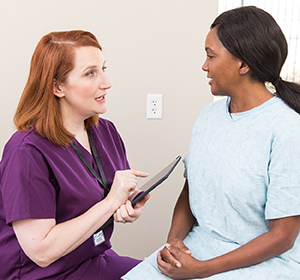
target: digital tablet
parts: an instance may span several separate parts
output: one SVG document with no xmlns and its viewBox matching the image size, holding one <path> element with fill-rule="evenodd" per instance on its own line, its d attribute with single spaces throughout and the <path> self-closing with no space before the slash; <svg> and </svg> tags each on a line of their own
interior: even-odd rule
<svg viewBox="0 0 300 280">
<path fill-rule="evenodd" d="M 166 180 L 175 168 L 176 166 L 179 162 L 181 158 L 181 156 L 179 156 L 169 164 L 162 170 L 153 177 L 142 186 L 138 188 L 139 192 L 132 198 L 131 199 L 133 208 L 136 204 L 136 203 L 153 190 L 164 181 Z M 106 223 L 101 226 L 95 233 L 95 234 L 99 233 L 102 230 L 107 226 L 113 222 L 113 216 L 111 216 L 106 222 Z"/>
<path fill-rule="evenodd" d="M 132 202 L 132 206 L 134 207 L 138 201 L 139 201 L 145 196 L 153 190 L 169 177 L 169 176 L 175 168 L 179 162 L 181 158 L 181 156 L 179 156 L 158 173 L 137 190 L 141 191 L 137 193 L 134 197 L 135 198 L 131 198 Z"/>
</svg>

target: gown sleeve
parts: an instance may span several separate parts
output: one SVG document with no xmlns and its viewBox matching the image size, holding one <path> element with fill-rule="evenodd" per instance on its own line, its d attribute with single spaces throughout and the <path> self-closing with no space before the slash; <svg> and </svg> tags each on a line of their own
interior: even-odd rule
<svg viewBox="0 0 300 280">
<path fill-rule="evenodd" d="M 293 129 L 292 125 L 286 125 L 284 131 L 280 133 L 280 135 L 275 136 L 271 144 L 269 168 L 268 175 L 269 173 L 269 183 L 267 193 L 267 199 L 265 213 L 266 219 L 276 219 L 291 216 L 300 215 L 300 147 L 299 143 L 300 135 L 300 128 Z"/>
</svg>

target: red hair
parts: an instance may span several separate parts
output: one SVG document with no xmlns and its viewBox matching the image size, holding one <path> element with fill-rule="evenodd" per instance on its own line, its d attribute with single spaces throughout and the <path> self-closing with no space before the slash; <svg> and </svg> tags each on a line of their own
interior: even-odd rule
<svg viewBox="0 0 300 280">
<path fill-rule="evenodd" d="M 33 54 L 31 61 L 29 76 L 18 105 L 14 118 L 14 122 L 18 131 L 27 131 L 33 128 L 38 133 L 43 137 L 62 146 L 65 146 L 71 143 L 74 136 L 64 127 L 58 99 L 53 93 L 53 82 L 63 83 L 67 80 L 68 73 L 74 69 L 75 59 L 75 49 L 79 47 L 88 46 L 92 46 L 98 48 L 103 51 L 96 37 L 90 32 L 79 30 L 71 30 L 73 31 L 56 32 L 52 32 L 42 37 L 37 46 Z M 91 125 L 96 125 L 98 121 L 98 115 L 85 119 L 85 124 L 86 130 Z"/>
</svg>

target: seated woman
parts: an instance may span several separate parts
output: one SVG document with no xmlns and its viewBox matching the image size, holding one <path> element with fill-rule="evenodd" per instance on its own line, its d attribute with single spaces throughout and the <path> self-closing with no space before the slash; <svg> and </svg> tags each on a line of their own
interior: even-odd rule
<svg viewBox="0 0 300 280">
<path fill-rule="evenodd" d="M 102 50 L 95 36 L 89 32 L 77 30 L 64 32 L 53 32 L 44 36 L 38 44 L 32 58 L 29 77 L 15 115 L 15 123 L 18 130 L 6 144 L 0 166 L 0 249 L 2 257 L 0 259 L 0 279 L 96 279 L 115 280 L 140 262 L 131 258 L 118 256 L 111 248 L 110 240 L 113 230 L 113 223 L 98 231 L 111 216 L 118 222 L 133 222 L 138 218 L 149 195 L 139 202 L 133 209 L 127 197 L 136 189 L 137 177 L 146 177 L 146 173 L 134 169 L 130 170 L 123 142 L 113 123 L 97 116 L 107 111 L 106 94 L 111 85 L 105 73 L 106 63 Z"/>
<path fill-rule="evenodd" d="M 300 85 L 282 80 L 279 75 L 287 55 L 287 43 L 281 30 L 273 18 L 267 12 L 252 6 L 227 11 L 216 18 L 206 39 L 205 48 L 207 55 L 203 68 L 207 73 L 212 94 L 227 97 L 210 105 L 201 112 L 194 126 L 189 150 L 184 160 L 186 168 L 186 182 L 175 208 L 171 227 L 166 245 L 121 278 L 126 280 L 161 279 L 260 280 L 299 279 L 300 267 L 300 241 L 299 237 L 300 219 Z M 273 95 L 265 86 L 265 82 L 272 82 L 277 92 Z"/>
</svg>

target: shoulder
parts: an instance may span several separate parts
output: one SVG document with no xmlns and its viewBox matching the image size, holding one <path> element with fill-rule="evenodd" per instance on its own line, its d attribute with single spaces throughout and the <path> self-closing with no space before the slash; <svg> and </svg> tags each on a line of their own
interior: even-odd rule
<svg viewBox="0 0 300 280">
<path fill-rule="evenodd" d="M 277 102 L 271 106 L 270 107 L 266 113 L 266 117 L 268 117 L 270 122 L 274 123 L 274 130 L 283 132 L 293 130 L 291 131 L 296 131 L 300 132 L 300 115 L 283 102 L 281 99 L 277 98 L 279 102 Z"/>
<path fill-rule="evenodd" d="M 120 143 L 123 145 L 121 137 L 114 123 L 109 120 L 103 118 L 99 118 L 98 124 L 95 126 L 91 126 L 90 128 L 92 135 L 100 140 L 101 138 L 101 142 Z"/>
<path fill-rule="evenodd" d="M 91 135 L 94 141 L 95 146 L 101 150 L 105 147 L 105 150 L 111 155 L 115 155 L 116 157 L 120 157 L 120 155 L 124 155 L 125 160 L 126 158 L 126 152 L 125 145 L 121 137 L 114 124 L 110 121 L 106 119 L 100 118 L 99 117 L 98 125 L 96 126 L 92 126 L 90 127 Z M 128 165 L 126 162 L 126 166 Z"/>
<path fill-rule="evenodd" d="M 60 150 L 64 148 L 56 144 L 51 142 L 47 139 L 42 137 L 38 133 L 33 130 L 29 131 L 24 131 L 20 132 L 18 131 L 13 134 L 4 147 L 2 160 L 6 159 L 8 161 L 9 157 L 16 156 L 19 154 L 26 154 L 35 156 L 38 154 L 42 155 L 50 154 L 54 152 L 58 149 Z"/>
<path fill-rule="evenodd" d="M 279 98 L 275 97 L 271 104 L 270 104 L 263 109 L 257 112 L 252 120 L 252 123 L 248 123 L 250 129 L 251 127 L 257 131 L 261 136 L 269 139 L 270 148 L 273 152 L 276 148 L 281 154 L 284 150 L 286 154 L 288 149 L 293 149 L 293 150 L 299 146 L 298 142 L 300 138 L 300 115 L 288 106 Z M 300 150 L 296 152 L 298 156 Z"/>
<path fill-rule="evenodd" d="M 91 126 L 90 129 L 92 133 L 98 135 L 99 137 L 103 137 L 105 138 L 109 136 L 109 135 L 115 138 L 115 137 L 119 138 L 120 136 L 114 123 L 109 120 L 103 118 L 99 118 L 97 125 Z"/>
<path fill-rule="evenodd" d="M 209 118 L 213 115 L 219 115 L 226 114 L 226 107 L 228 102 L 228 98 L 220 98 L 222 99 L 213 102 L 204 108 L 200 113 L 198 117 L 198 119 L 204 119 Z"/>
<path fill-rule="evenodd" d="M 229 101 L 229 99 L 225 97 L 213 102 L 207 106 L 202 110 L 200 114 L 203 113 L 201 114 L 207 113 L 211 113 L 222 110 L 223 108 L 226 112 L 226 107 Z"/>
<path fill-rule="evenodd" d="M 16 131 L 11 137 L 6 144 L 4 148 L 3 154 L 3 158 L 6 154 L 9 154 L 13 152 L 19 148 L 26 146 L 26 144 L 31 137 L 32 139 L 32 133 L 34 133 L 35 132 L 27 131 L 21 131 L 23 132 Z"/>
<path fill-rule="evenodd" d="M 97 126 L 94 126 L 97 131 L 97 129 L 101 129 L 105 128 L 109 130 L 117 131 L 117 130 L 113 122 L 109 120 L 102 118 L 99 117 L 98 123 Z"/>
<path fill-rule="evenodd" d="M 221 118 L 222 120 L 226 114 L 227 98 L 223 98 L 219 100 L 214 102 L 213 102 L 201 110 L 196 121 L 194 125 L 194 129 L 196 127 L 208 127 L 212 124 L 210 123 L 220 122 Z"/>
<path fill-rule="evenodd" d="M 14 170 L 27 168 L 33 162 L 38 162 L 41 166 L 44 162 L 44 156 L 39 147 L 39 140 L 42 141 L 41 136 L 34 132 L 30 132 L 26 131 L 20 132 L 16 131 L 11 137 L 5 146 L 3 152 L 2 158 L 0 164 L 0 178 L 4 174 L 7 169 L 11 168 Z"/>
</svg>

